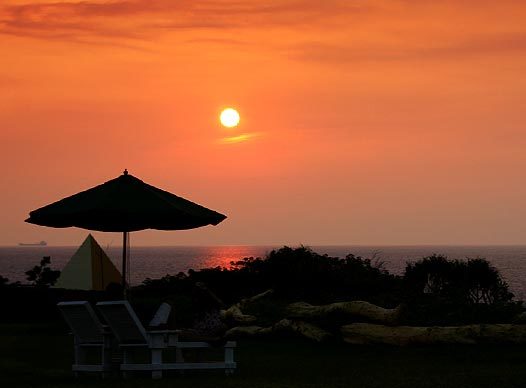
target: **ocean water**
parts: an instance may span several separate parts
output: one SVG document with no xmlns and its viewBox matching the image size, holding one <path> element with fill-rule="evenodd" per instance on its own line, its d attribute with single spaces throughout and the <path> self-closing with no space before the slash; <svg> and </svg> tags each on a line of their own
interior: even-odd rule
<svg viewBox="0 0 526 388">
<path fill-rule="evenodd" d="M 501 273 L 518 300 L 526 300 L 526 246 L 354 246 L 311 246 L 316 252 L 342 258 L 351 253 L 355 255 L 382 261 L 386 269 L 395 274 L 403 273 L 407 261 L 413 261 L 432 254 L 444 254 L 450 258 L 459 259 L 482 257 L 488 259 Z M 136 247 L 132 246 L 130 258 L 130 276 L 132 285 L 140 284 L 145 278 L 158 278 L 168 274 L 173 274 L 190 269 L 197 269 L 216 266 L 229 267 L 231 262 L 247 257 L 264 257 L 266 253 L 277 247 L 267 246 L 210 246 Z M 0 275 L 8 278 L 12 281 L 25 281 L 24 272 L 38 264 L 42 256 L 51 256 L 52 268 L 62 269 L 78 247 L 47 247 L 0 247 Z M 105 249 L 108 255 L 119 269 L 121 266 L 121 247 L 110 247 Z"/>
</svg>

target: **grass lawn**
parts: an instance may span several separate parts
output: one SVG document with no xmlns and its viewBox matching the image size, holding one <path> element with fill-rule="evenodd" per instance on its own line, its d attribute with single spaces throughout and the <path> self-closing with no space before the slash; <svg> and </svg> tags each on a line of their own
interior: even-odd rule
<svg viewBox="0 0 526 388">
<path fill-rule="evenodd" d="M 420 347 L 406 348 L 359 346 L 340 344 L 319 345 L 301 340 L 240 340 L 236 352 L 237 370 L 234 376 L 226 377 L 221 371 L 193 372 L 182 375 L 173 374 L 162 380 L 152 381 L 145 376 L 126 380 L 116 377 L 102 380 L 94 376 L 74 378 L 70 370 L 72 355 L 71 339 L 66 334 L 66 328 L 48 325 L 2 325 L 0 327 L 0 387 L 30 386 L 35 387 L 106 387 L 110 388 L 127 387 L 248 387 L 252 388 L 265 387 L 376 387 L 380 388 L 417 387 L 489 387 L 493 388 L 526 387 L 526 349 L 518 346 L 488 346 Z"/>
</svg>

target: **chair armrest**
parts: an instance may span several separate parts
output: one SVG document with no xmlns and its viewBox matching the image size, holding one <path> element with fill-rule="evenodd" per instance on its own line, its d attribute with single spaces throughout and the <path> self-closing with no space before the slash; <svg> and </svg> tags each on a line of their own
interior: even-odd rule
<svg viewBox="0 0 526 388">
<path fill-rule="evenodd" d="M 178 348 L 210 348 L 211 346 L 209 343 L 205 342 L 199 342 L 195 341 L 191 342 L 185 341 L 177 341 L 173 342 L 170 342 L 169 345 Z"/>
<path fill-rule="evenodd" d="M 154 330 L 152 331 L 147 331 L 146 333 L 149 338 L 149 343 L 150 347 L 155 348 L 163 348 L 169 346 L 170 343 L 177 342 L 179 336 L 180 330 Z"/>
<path fill-rule="evenodd" d="M 149 330 L 148 329 L 147 334 L 180 334 L 181 332 L 181 330 Z"/>
<path fill-rule="evenodd" d="M 149 326 L 155 328 L 155 327 L 159 327 L 166 326 L 168 322 L 172 308 L 170 304 L 163 302 L 159 307 L 151 321 L 150 320 Z"/>
</svg>

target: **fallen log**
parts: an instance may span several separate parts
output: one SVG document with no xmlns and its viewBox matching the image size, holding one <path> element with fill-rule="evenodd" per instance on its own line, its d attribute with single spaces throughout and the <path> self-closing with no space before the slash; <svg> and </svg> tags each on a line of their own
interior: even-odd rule
<svg viewBox="0 0 526 388">
<path fill-rule="evenodd" d="M 247 337 L 259 337 L 267 335 L 272 332 L 272 327 L 250 326 L 236 326 L 226 331 L 224 335 L 225 339 L 235 339 Z"/>
<path fill-rule="evenodd" d="M 244 307 L 249 304 L 265 298 L 273 294 L 275 290 L 271 289 L 251 297 L 242 299 L 239 303 L 241 307 Z"/>
<path fill-rule="evenodd" d="M 399 319 L 401 307 L 399 306 L 394 309 L 388 309 L 380 307 L 364 301 L 351 301 L 349 302 L 339 302 L 321 306 L 317 306 L 302 302 L 293 303 L 287 306 L 286 311 L 287 317 L 308 320 L 313 320 L 325 318 L 330 315 L 337 314 L 345 316 L 354 316 L 364 318 L 371 321 L 388 324 L 395 324 Z"/>
<path fill-rule="evenodd" d="M 220 310 L 220 316 L 222 320 L 227 321 L 232 321 L 241 324 L 251 324 L 253 323 L 258 319 L 252 315 L 244 314 L 241 310 L 239 304 L 235 304 L 226 310 Z"/>
<path fill-rule="evenodd" d="M 327 340 L 332 337 L 331 333 L 317 326 L 307 322 L 285 319 L 283 319 L 272 326 L 275 331 L 287 331 L 296 333 L 311 340 L 318 342 L 323 342 Z"/>
<path fill-rule="evenodd" d="M 526 344 L 526 325 L 502 324 L 479 324 L 460 326 L 436 327 L 389 326 L 365 323 L 354 323 L 341 327 L 341 334 L 344 341 L 351 344 L 385 344 L 398 346 L 417 345 L 446 344 L 511 343 L 522 344 Z"/>
<path fill-rule="evenodd" d="M 229 329 L 225 334 L 225 338 L 230 339 L 235 339 L 245 337 L 260 337 L 280 333 L 295 333 L 317 342 L 322 342 L 327 340 L 332 337 L 332 334 L 312 324 L 306 322 L 283 319 L 269 327 L 253 326 L 239 326 Z"/>
<path fill-rule="evenodd" d="M 241 324 L 246 325 L 252 324 L 258 320 L 254 315 L 243 314 L 242 309 L 251 303 L 255 302 L 271 295 L 274 291 L 271 289 L 264 292 L 251 297 L 242 299 L 241 301 L 224 310 L 220 310 L 220 315 L 221 319 L 225 321 L 229 321 Z"/>
</svg>

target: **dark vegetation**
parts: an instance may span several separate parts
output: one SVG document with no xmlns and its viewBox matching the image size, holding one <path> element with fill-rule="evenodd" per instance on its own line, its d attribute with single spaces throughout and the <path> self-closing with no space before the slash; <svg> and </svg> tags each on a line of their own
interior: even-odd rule
<svg viewBox="0 0 526 388">
<path fill-rule="evenodd" d="M 315 304 L 325 304 L 339 301 L 362 300 L 389 308 L 402 304 L 405 308 L 401 323 L 411 325 L 453 325 L 473 323 L 511 322 L 523 310 L 521 302 L 513 301 L 513 295 L 497 270 L 486 259 L 448 260 L 445 256 L 434 255 L 408 264 L 402 276 L 393 275 L 384 269 L 381 262 L 350 255 L 340 258 L 321 255 L 305 247 L 292 248 L 284 247 L 269 253 L 266 258 L 246 258 L 232 263 L 230 268 L 211 268 L 165 276 L 160 279 L 147 279 L 140 285 L 130 290 L 130 297 L 139 314 L 145 318 L 151 316 L 161 301 L 169 301 L 174 307 L 177 326 L 198 326 L 214 320 L 214 312 L 237 302 L 242 298 L 255 295 L 271 288 L 275 290 L 273 298 L 255 306 L 272 320 L 273 314 L 277 316 L 279 307 L 291 302 L 303 301 Z M 9 283 L 7 279 L 0 277 L 0 297 L 6 319 L 14 321 L 43 320 L 56 320 L 58 315 L 54 306 L 60 300 L 88 300 L 94 302 L 100 300 L 119 299 L 119 289 L 116 285 L 105 292 L 77 291 L 49 288 L 56 281 L 59 272 L 51 270 L 49 258 L 44 258 L 39 265 L 25 273 L 32 286 Z"/>
<path fill-rule="evenodd" d="M 53 270 L 50 268 L 51 258 L 50 256 L 44 256 L 40 262 L 40 264 L 25 272 L 28 281 L 30 281 L 32 285 L 37 286 L 51 286 L 55 284 L 60 275 L 60 270 Z"/>
<path fill-rule="evenodd" d="M 462 261 L 458 260 L 449 260 L 443 256 L 434 255 L 420 260 L 414 263 L 407 264 L 403 278 L 404 286 L 404 294 L 402 300 L 409 306 L 407 320 L 416 324 L 451 324 L 481 322 L 489 323 L 510 322 L 522 309 L 522 302 L 513 302 L 513 295 L 509 290 L 507 283 L 502 279 L 498 271 L 487 260 L 479 258 Z"/>
<path fill-rule="evenodd" d="M 87 300 L 94 303 L 100 300 L 118 299 L 120 291 L 117 284 L 104 292 L 78 291 L 50 288 L 56 278 L 44 274 L 51 263 L 46 259 L 26 274 L 32 285 L 20 285 L 0 276 L 0 301 L 2 308 L 0 323 L 0 386 L 55 387 L 147 387 L 151 386 L 208 387 L 224 386 L 229 387 L 448 387 L 522 387 L 526 377 L 526 357 L 522 346 L 501 345 L 416 347 L 356 346 L 334 342 L 318 344 L 295 338 L 246 339 L 238 342 L 236 357 L 239 367 L 234 376 L 227 379 L 217 371 L 174 374 L 168 379 L 153 381 L 147 377 L 124 380 L 116 376 L 104 381 L 93 375 L 78 380 L 71 375 L 72 339 L 64 334 L 68 331 L 55 306 L 60 300 Z M 510 322 L 522 309 L 522 304 L 516 301 L 496 269 L 483 259 L 458 261 L 439 256 L 431 256 L 409 264 L 401 277 L 387 272 L 379 262 L 350 255 L 342 259 L 320 255 L 305 247 L 293 248 L 285 247 L 270 253 L 266 259 L 246 258 L 232 264 L 231 268 L 212 268 L 148 280 L 130 290 L 130 299 L 140 318 L 146 323 L 161 301 L 170 301 L 174 307 L 177 326 L 206 330 L 217 325 L 217 310 L 271 288 L 275 290 L 272 298 L 255 304 L 252 308 L 269 317 L 269 324 L 279 316 L 276 311 L 288 303 L 299 300 L 319 304 L 350 300 L 365 300 L 384 307 L 405 306 L 404 324 L 453 324 L 483 322 Z"/>
</svg>

